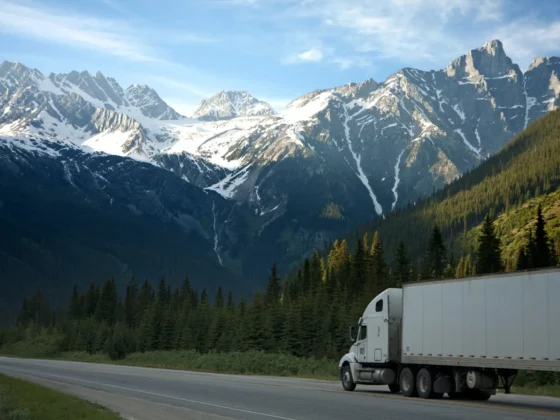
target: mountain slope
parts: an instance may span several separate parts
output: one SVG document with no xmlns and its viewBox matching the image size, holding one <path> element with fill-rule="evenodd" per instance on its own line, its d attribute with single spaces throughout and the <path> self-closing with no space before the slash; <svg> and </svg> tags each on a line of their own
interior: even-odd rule
<svg viewBox="0 0 560 420">
<path fill-rule="evenodd" d="M 52 302 L 63 302 L 68 297 L 59 295 L 74 283 L 84 287 L 91 282 L 99 282 L 113 275 L 121 288 L 133 274 L 138 279 L 156 282 L 162 274 L 172 283 L 177 284 L 187 275 L 200 288 L 215 289 L 219 283 L 233 288 L 239 293 L 248 293 L 252 283 L 239 277 L 224 265 L 231 258 L 240 258 L 236 255 L 244 240 L 236 232 L 249 231 L 238 208 L 214 193 L 205 192 L 178 178 L 169 172 L 149 164 L 122 157 L 87 153 L 61 142 L 44 147 L 43 142 L 16 142 L 0 137 L 0 262 L 1 308 L 7 312 L 20 302 L 20 298 L 40 287 Z"/>
<path fill-rule="evenodd" d="M 466 254 L 474 251 L 474 237 L 470 231 L 481 223 L 487 213 L 500 217 L 498 223 L 500 236 L 504 238 L 504 244 L 509 247 L 512 242 L 521 243 L 520 237 L 507 239 L 515 229 L 523 229 L 531 219 L 535 218 L 535 211 L 522 210 L 529 200 L 553 200 L 560 188 L 560 110 L 556 111 L 533 123 L 496 154 L 485 161 L 478 167 L 463 176 L 432 196 L 390 215 L 384 220 L 375 221 L 367 227 L 367 231 L 379 231 L 391 256 L 399 241 L 403 240 L 413 255 L 418 256 L 423 255 L 431 231 L 436 223 L 440 227 L 445 237 L 457 254 Z M 558 216 L 550 203 L 549 221 Z M 509 252 L 506 259 L 510 265 L 517 256 Z M 551 222 L 551 235 L 555 235 L 559 232 L 553 228 L 558 222 Z M 517 246 L 506 248 L 512 251 Z M 553 236 L 551 240 L 559 240 Z"/>
</svg>

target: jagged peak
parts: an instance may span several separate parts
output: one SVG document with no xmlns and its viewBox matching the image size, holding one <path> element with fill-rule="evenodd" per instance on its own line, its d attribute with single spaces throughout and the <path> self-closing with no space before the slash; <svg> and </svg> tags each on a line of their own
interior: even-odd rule
<svg viewBox="0 0 560 420">
<path fill-rule="evenodd" d="M 482 48 L 483 49 L 490 53 L 494 55 L 497 53 L 501 53 L 505 54 L 503 44 L 499 39 L 495 39 L 485 43 Z"/>
</svg>

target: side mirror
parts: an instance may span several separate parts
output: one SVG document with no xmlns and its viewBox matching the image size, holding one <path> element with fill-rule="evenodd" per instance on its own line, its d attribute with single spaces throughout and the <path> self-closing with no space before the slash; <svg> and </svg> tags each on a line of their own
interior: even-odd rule
<svg viewBox="0 0 560 420">
<path fill-rule="evenodd" d="M 349 331 L 349 336 L 350 340 L 352 343 L 356 342 L 358 329 L 358 325 L 351 325 Z"/>
</svg>

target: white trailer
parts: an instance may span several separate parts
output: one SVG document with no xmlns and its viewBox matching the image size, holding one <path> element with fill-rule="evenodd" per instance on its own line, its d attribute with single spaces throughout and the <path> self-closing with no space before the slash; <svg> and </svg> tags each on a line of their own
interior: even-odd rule
<svg viewBox="0 0 560 420">
<path fill-rule="evenodd" d="M 350 334 L 353 344 L 339 364 L 341 381 L 345 390 L 352 391 L 357 384 L 388 385 L 392 392 L 401 392 L 408 397 L 437 398 L 446 393 L 452 398 L 488 399 L 500 386 L 509 392 L 518 370 L 560 371 L 560 268 L 500 274 L 451 280 L 407 283 L 400 289 L 387 289 L 370 302 L 356 326 L 351 327 Z"/>
</svg>

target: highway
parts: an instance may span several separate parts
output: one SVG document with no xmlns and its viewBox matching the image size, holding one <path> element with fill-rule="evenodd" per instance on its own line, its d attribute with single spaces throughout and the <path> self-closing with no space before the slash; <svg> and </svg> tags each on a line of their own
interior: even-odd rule
<svg viewBox="0 0 560 420">
<path fill-rule="evenodd" d="M 462 420 L 527 419 L 536 420 L 560 417 L 560 399 L 517 395 L 497 395 L 487 402 L 411 399 L 389 393 L 387 387 L 358 386 L 355 392 L 344 392 L 338 382 L 285 378 L 213 374 L 172 370 L 72 362 L 7 358 L 0 357 L 0 373 L 18 377 L 96 402 L 120 413 L 126 419 L 134 420 L 235 419 L 243 420 L 266 419 L 296 420 L 385 419 L 390 420 L 404 419 L 425 420 L 447 419 Z"/>
</svg>

